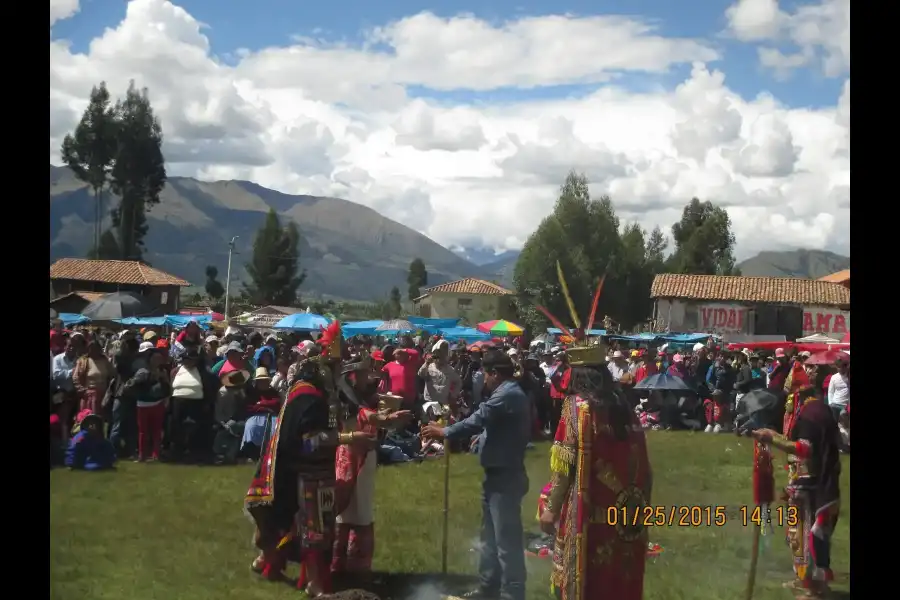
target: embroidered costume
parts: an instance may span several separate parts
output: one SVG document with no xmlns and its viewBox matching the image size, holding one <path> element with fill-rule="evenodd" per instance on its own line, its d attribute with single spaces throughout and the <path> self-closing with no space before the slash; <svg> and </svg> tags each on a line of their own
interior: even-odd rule
<svg viewBox="0 0 900 600">
<path fill-rule="evenodd" d="M 810 591 L 812 595 L 823 593 L 833 576 L 830 566 L 831 539 L 839 517 L 840 503 L 839 480 L 841 467 L 839 451 L 840 447 L 840 433 L 838 425 L 827 405 L 814 396 L 805 371 L 793 372 L 794 385 L 798 390 L 793 396 L 793 402 L 786 416 L 785 436 L 788 446 L 788 484 L 785 489 L 789 515 L 797 515 L 796 522 L 787 522 L 787 537 L 792 553 L 797 586 Z"/>
<path fill-rule="evenodd" d="M 640 513 L 649 505 L 652 479 L 644 432 L 628 402 L 606 368 L 606 350 L 601 344 L 591 345 L 585 340 L 559 265 L 557 265 L 559 279 L 576 328 L 575 344 L 567 350 L 571 370 L 561 417 L 551 452 L 551 485 L 544 501 L 547 511 L 558 520 L 550 587 L 559 600 L 638 600 L 642 598 L 644 570 L 648 544 L 648 534 L 641 519 L 634 521 L 629 516 Z M 603 282 L 601 278 L 585 330 L 591 329 Z M 566 335 L 572 335 L 544 309 L 539 307 Z"/>
<path fill-rule="evenodd" d="M 340 444 L 349 444 L 352 440 L 339 433 L 339 410 L 327 393 L 329 372 L 324 367 L 330 353 L 317 360 L 306 360 L 300 367 L 299 379 L 290 389 L 273 428 L 264 434 L 262 454 L 254 477 L 245 498 L 245 510 L 256 523 L 257 529 L 255 541 L 262 553 L 252 566 L 270 580 L 280 577 L 287 562 L 301 563 L 301 576 L 297 583 L 299 588 L 305 588 L 307 567 L 314 572 L 319 592 L 330 592 L 329 568 L 334 537 L 334 518 L 346 502 L 346 493 L 335 481 L 335 449 Z M 322 336 L 321 345 L 340 345 L 339 338 Z"/>
</svg>

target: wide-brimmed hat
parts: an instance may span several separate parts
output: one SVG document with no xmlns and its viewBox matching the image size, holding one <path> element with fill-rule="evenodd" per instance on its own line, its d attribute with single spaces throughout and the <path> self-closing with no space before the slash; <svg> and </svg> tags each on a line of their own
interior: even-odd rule
<svg viewBox="0 0 900 600">
<path fill-rule="evenodd" d="M 140 344 L 138 351 L 140 353 L 145 353 L 156 349 L 156 344 L 149 341 L 145 341 Z"/>
<path fill-rule="evenodd" d="M 220 382 L 223 387 L 241 387 L 250 379 L 250 375 L 249 371 L 242 369 L 236 369 L 220 375 Z"/>
<path fill-rule="evenodd" d="M 150 341 L 154 339 L 158 336 L 157 332 L 152 330 L 141 331 L 141 336 L 144 341 Z"/>
<path fill-rule="evenodd" d="M 102 427 L 104 422 L 101 416 L 93 412 L 89 409 L 84 409 L 77 414 L 75 421 L 76 426 L 80 430 L 93 422 L 94 423 Z"/>
<path fill-rule="evenodd" d="M 254 377 L 254 381 L 268 381 L 272 379 L 267 368 L 263 366 L 256 369 Z"/>
</svg>

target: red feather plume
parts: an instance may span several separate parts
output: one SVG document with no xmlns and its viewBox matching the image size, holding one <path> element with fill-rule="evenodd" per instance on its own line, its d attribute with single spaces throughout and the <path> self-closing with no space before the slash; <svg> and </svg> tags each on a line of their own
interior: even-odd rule
<svg viewBox="0 0 900 600">
<path fill-rule="evenodd" d="M 334 341 L 340 338 L 341 334 L 341 330 L 340 321 L 334 320 L 329 324 L 327 328 L 322 328 L 322 333 L 318 341 L 317 340 L 318 345 L 324 349 L 329 347 Z"/>
<path fill-rule="evenodd" d="M 588 333 L 593 327 L 599 300 L 604 285 L 606 274 L 604 273 L 599 282 L 594 295 L 591 309 L 585 329 Z"/>
<path fill-rule="evenodd" d="M 575 337 L 564 325 L 545 308 L 539 305 L 535 305 L 535 308 L 548 318 L 553 325 L 557 328 L 561 330 L 563 334 L 573 338 Z"/>
</svg>

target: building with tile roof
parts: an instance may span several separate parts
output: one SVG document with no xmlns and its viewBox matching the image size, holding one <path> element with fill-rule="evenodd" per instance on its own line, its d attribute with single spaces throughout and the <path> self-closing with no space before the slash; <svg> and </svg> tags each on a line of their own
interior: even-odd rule
<svg viewBox="0 0 900 600">
<path fill-rule="evenodd" d="M 651 297 L 655 300 L 654 318 L 670 330 L 749 335 L 783 335 L 793 338 L 819 333 L 841 336 L 849 330 L 850 308 L 850 288 L 832 281 L 789 278 L 717 276 L 703 275 L 662 274 L 656 276 L 651 287 Z"/>
<path fill-rule="evenodd" d="M 470 277 L 437 285 L 421 290 L 422 295 L 414 300 L 416 315 L 433 318 L 461 318 L 470 325 L 493 319 L 514 319 L 516 315 L 515 307 L 513 303 L 514 292 L 503 287 L 496 283 L 481 279 Z"/>
<path fill-rule="evenodd" d="M 825 276 L 819 279 L 820 281 L 824 281 L 841 284 L 842 285 L 849 289 L 850 287 L 850 269 L 846 269 L 841 271 Z"/>
<path fill-rule="evenodd" d="M 78 313 L 92 301 L 105 294 L 120 291 L 134 292 L 148 298 L 159 307 L 159 314 L 176 314 L 179 308 L 180 288 L 190 286 L 190 282 L 138 261 L 110 260 L 97 260 L 74 258 L 63 258 L 50 265 L 50 282 L 52 290 L 57 297 L 51 301 L 51 306 L 59 312 L 74 312 Z"/>
</svg>

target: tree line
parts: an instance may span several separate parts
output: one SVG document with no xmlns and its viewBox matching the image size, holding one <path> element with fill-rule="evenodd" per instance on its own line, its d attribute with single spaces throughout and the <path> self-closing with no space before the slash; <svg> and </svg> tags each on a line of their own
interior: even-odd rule
<svg viewBox="0 0 900 600">
<path fill-rule="evenodd" d="M 609 197 L 592 198 L 585 175 L 570 172 L 562 186 L 554 208 L 527 240 L 515 266 L 514 281 L 518 314 L 523 323 L 538 331 L 548 325 L 547 320 L 534 306 L 541 305 L 566 323 L 570 321 L 568 309 L 557 279 L 557 261 L 561 265 L 574 304 L 580 318 L 588 314 L 593 293 L 601 277 L 606 274 L 603 292 L 598 305 L 597 322 L 609 327 L 631 330 L 641 328 L 652 314 L 651 286 L 654 276 L 660 273 L 739 275 L 733 252 L 735 241 L 728 212 L 712 203 L 693 198 L 683 209 L 681 219 L 671 227 L 674 250 L 667 256 L 668 241 L 659 226 L 648 232 L 635 223 L 622 224 Z"/>
</svg>

